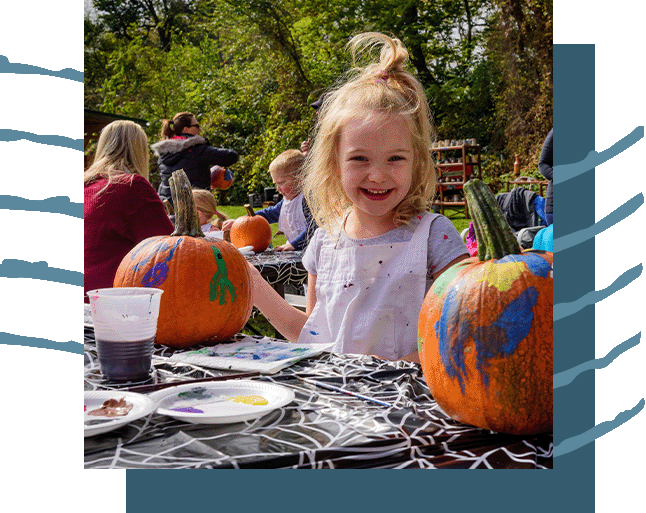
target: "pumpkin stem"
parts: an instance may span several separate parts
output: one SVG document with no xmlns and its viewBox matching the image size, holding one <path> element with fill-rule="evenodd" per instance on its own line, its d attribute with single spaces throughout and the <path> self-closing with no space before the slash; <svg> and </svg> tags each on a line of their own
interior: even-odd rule
<svg viewBox="0 0 646 513">
<path fill-rule="evenodd" d="M 247 215 L 251 217 L 255 216 L 255 213 L 253 209 L 250 204 L 245 204 L 244 206 L 247 212 Z"/>
<path fill-rule="evenodd" d="M 520 254 L 522 250 L 497 201 L 485 183 L 478 179 L 473 179 L 465 183 L 463 189 L 467 202 L 469 210 L 472 214 L 478 247 L 478 257 L 480 261 L 499 259 L 507 255 Z"/>
<path fill-rule="evenodd" d="M 175 213 L 175 231 L 170 235 L 175 236 L 205 237 L 200 225 L 199 218 L 192 192 L 192 188 L 183 168 L 173 172 L 169 182 Z"/>
</svg>

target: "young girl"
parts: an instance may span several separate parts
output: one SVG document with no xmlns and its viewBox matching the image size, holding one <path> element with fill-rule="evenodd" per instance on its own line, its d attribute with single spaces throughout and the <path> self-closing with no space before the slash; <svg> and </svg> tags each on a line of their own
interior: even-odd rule
<svg viewBox="0 0 646 513">
<path fill-rule="evenodd" d="M 192 189 L 193 196 L 197 209 L 202 231 L 205 233 L 212 231 L 217 231 L 222 229 L 223 222 L 227 220 L 227 216 L 217 211 L 217 201 L 211 192 L 203 189 Z"/>
<path fill-rule="evenodd" d="M 450 221 L 442 216 L 426 212 L 426 207 L 435 187 L 435 171 L 430 152 L 432 132 L 428 107 L 421 84 L 403 68 L 409 54 L 399 41 L 373 32 L 354 37 L 350 43 L 354 56 L 357 50 L 372 45 L 381 45 L 380 62 L 368 66 L 325 98 L 317 124 L 313 146 L 308 154 L 304 191 L 319 229 L 315 232 L 302 261 L 309 274 L 306 312 L 300 312 L 281 299 L 258 273 L 254 271 L 254 303 L 266 317 L 287 339 L 301 343 L 335 343 L 334 352 L 369 354 L 391 359 L 419 360 L 417 352 L 417 325 L 423 299 L 431 284 L 445 269 L 468 257 L 466 247 Z"/>
</svg>

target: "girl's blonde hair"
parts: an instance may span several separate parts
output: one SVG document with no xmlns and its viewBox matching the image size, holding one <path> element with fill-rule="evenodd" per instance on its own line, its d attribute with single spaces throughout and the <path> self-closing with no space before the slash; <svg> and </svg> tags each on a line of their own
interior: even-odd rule
<svg viewBox="0 0 646 513">
<path fill-rule="evenodd" d="M 203 189 L 193 189 L 192 191 L 197 210 L 205 214 L 212 224 L 221 229 L 223 223 L 227 218 L 227 216 L 217 211 L 217 202 L 214 196 L 210 191 Z M 212 218 L 217 215 L 216 219 Z"/>
<path fill-rule="evenodd" d="M 429 200 L 434 193 L 436 180 L 434 163 L 430 151 L 434 136 L 429 107 L 421 84 L 405 67 L 409 53 L 399 40 L 379 33 L 363 33 L 352 38 L 348 44 L 351 51 L 355 67 L 344 82 L 327 95 L 319 112 L 314 134 L 314 143 L 306 159 L 304 183 L 304 192 L 314 217 L 318 225 L 330 230 L 337 226 L 340 219 L 352 203 L 342 188 L 338 150 L 342 130 L 350 120 L 359 119 L 366 122 L 390 115 L 402 115 L 410 128 L 413 149 L 413 163 L 411 187 L 407 195 L 394 209 L 394 221 L 396 225 L 406 224 L 415 215 L 426 210 Z M 356 58 L 360 52 L 381 46 L 379 60 L 362 68 L 356 66 Z"/>
<path fill-rule="evenodd" d="M 84 173 L 84 184 L 87 184 L 99 178 L 107 178 L 109 184 L 117 179 L 130 175 L 137 174 L 149 180 L 149 155 L 147 135 L 137 123 L 127 120 L 116 120 L 105 126 L 101 131 L 98 141 L 93 164 Z"/>
<path fill-rule="evenodd" d="M 211 192 L 204 189 L 193 189 L 192 192 L 196 206 L 197 210 L 205 214 L 210 219 L 214 216 L 217 211 L 217 202 L 215 198 Z"/>
</svg>

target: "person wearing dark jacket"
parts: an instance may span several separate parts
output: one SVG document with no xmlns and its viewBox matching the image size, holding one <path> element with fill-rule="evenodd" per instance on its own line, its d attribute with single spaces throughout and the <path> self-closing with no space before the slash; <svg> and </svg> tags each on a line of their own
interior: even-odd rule
<svg viewBox="0 0 646 513">
<path fill-rule="evenodd" d="M 548 187 L 547 185 L 545 211 L 548 225 L 551 225 L 553 221 L 553 128 L 548 134 L 544 142 L 540 156 L 538 165 L 539 171 L 548 181 Z"/>
<path fill-rule="evenodd" d="M 207 140 L 199 135 L 201 130 L 194 115 L 186 112 L 175 114 L 173 120 L 164 120 L 162 126 L 162 140 L 150 147 L 158 158 L 161 181 L 158 191 L 160 198 L 171 200 L 169 179 L 173 172 L 179 169 L 184 170 L 193 188 L 211 189 L 211 175 L 210 168 L 215 165 L 227 167 L 238 161 L 238 153 L 232 149 L 218 148 L 210 146 Z"/>
</svg>

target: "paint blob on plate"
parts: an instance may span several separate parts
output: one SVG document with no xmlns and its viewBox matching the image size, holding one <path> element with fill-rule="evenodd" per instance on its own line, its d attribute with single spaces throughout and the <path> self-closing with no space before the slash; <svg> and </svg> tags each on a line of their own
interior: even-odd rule
<svg viewBox="0 0 646 513">
<path fill-rule="evenodd" d="M 256 395 L 248 395 L 244 396 L 237 396 L 230 399 L 234 402 L 239 403 L 250 405 L 267 405 L 268 401 L 264 397 Z"/>
<path fill-rule="evenodd" d="M 124 396 L 118 400 L 112 398 L 104 401 L 101 407 L 87 412 L 88 415 L 111 417 L 118 417 L 127 415 L 133 407 L 133 404 L 126 402 Z"/>
</svg>

